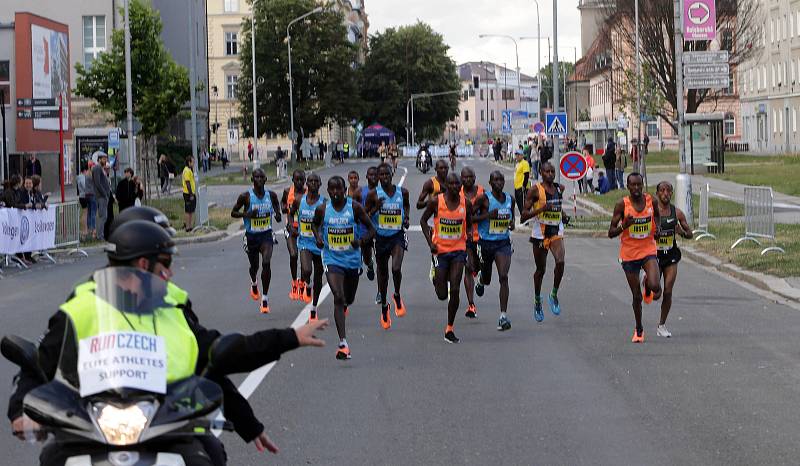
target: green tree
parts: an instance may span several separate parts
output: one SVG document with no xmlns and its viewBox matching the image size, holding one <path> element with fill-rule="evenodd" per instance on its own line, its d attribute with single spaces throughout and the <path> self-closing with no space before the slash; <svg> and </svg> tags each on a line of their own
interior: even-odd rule
<svg viewBox="0 0 800 466">
<path fill-rule="evenodd" d="M 407 103 L 413 93 L 433 93 L 460 90 L 460 84 L 456 64 L 446 55 L 449 48 L 444 42 L 443 37 L 426 24 L 419 22 L 413 25 L 387 29 L 382 33 L 370 37 L 370 52 L 360 73 L 360 85 L 364 108 L 362 119 L 368 124 L 379 122 L 391 129 L 398 135 L 405 134 Z M 446 123 L 458 114 L 459 94 L 453 94 L 422 99 L 415 99 L 415 129 L 418 139 L 439 139 Z"/>
<path fill-rule="evenodd" d="M 541 69 L 541 94 L 540 101 L 542 109 L 548 108 L 552 108 L 553 102 L 553 85 L 552 74 L 553 64 L 549 63 Z M 562 108 L 566 105 L 566 101 L 564 91 L 564 86 L 567 78 L 574 73 L 575 68 L 574 63 L 559 61 L 559 103 Z"/>
<path fill-rule="evenodd" d="M 133 113 L 142 126 L 140 133 L 147 138 L 161 134 L 167 126 L 170 118 L 177 114 L 190 96 L 188 70 L 174 62 L 161 41 L 162 22 L 158 13 L 142 0 L 132 0 L 129 7 L 130 22 Z M 112 34 L 111 50 L 101 53 L 88 69 L 78 62 L 76 68 L 77 75 L 76 94 L 93 99 L 98 110 L 110 113 L 117 124 L 127 119 L 125 78 L 124 29 L 115 29 Z"/>
<path fill-rule="evenodd" d="M 325 10 L 293 25 L 291 29 L 292 65 L 295 130 L 315 131 L 330 121 L 348 125 L 360 112 L 355 71 L 358 51 L 357 46 L 349 42 L 341 13 Z M 256 85 L 258 112 L 258 136 L 270 132 L 287 134 L 290 129 L 287 35 L 286 30 L 290 21 L 314 9 L 317 5 L 314 0 L 272 0 L 257 2 L 255 6 L 256 36 Z M 238 96 L 242 117 L 240 122 L 246 136 L 252 137 L 252 72 L 251 23 L 249 19 L 243 22 L 243 37 L 240 58 L 242 77 L 239 81 Z"/>
</svg>

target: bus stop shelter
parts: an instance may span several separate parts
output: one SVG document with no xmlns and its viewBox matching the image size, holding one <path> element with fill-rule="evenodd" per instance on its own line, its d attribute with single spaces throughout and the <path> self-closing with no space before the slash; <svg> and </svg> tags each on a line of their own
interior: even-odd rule
<svg viewBox="0 0 800 466">
<path fill-rule="evenodd" d="M 723 127 L 724 113 L 720 112 L 712 113 L 689 113 L 685 115 L 685 146 L 688 153 L 690 173 L 695 175 L 695 167 L 702 167 L 706 173 L 724 173 L 725 147 Z"/>
</svg>

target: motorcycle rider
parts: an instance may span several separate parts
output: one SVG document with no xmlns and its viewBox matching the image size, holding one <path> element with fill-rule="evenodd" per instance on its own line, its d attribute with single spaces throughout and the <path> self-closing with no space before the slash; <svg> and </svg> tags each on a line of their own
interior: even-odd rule
<svg viewBox="0 0 800 466">
<path fill-rule="evenodd" d="M 204 328 L 198 321 L 187 295 L 176 287 L 168 291 L 164 301 L 173 307 L 158 308 L 164 317 L 158 321 L 158 335 L 163 337 L 170 343 L 167 372 L 167 382 L 172 383 L 203 372 L 208 363 L 208 356 L 211 346 L 221 334 L 217 331 Z M 99 309 L 95 307 L 95 284 L 90 278 L 76 287 L 68 299 L 50 319 L 47 330 L 40 340 L 38 361 L 48 381 L 55 377 L 62 350 L 76 352 L 77 340 L 93 336 L 92 331 L 84 330 L 98 327 L 99 320 L 108 320 L 108 312 L 119 312 L 130 323 L 124 312 L 114 309 Z M 132 220 L 119 226 L 111 233 L 107 250 L 109 266 L 134 268 L 151 273 L 168 281 L 171 277 L 172 256 L 177 251 L 170 236 L 163 228 L 152 221 Z M 314 332 L 325 327 L 328 321 L 318 321 L 294 330 L 290 328 L 260 331 L 245 337 L 242 353 L 234 359 L 239 363 L 224 369 L 224 373 L 215 373 L 212 380 L 224 386 L 225 375 L 240 372 L 248 372 L 279 358 L 282 353 L 303 346 L 323 346 L 324 342 L 314 336 Z M 22 416 L 22 402 L 26 394 L 41 383 L 36 376 L 23 370 L 17 377 L 16 389 L 10 400 L 8 412 L 15 435 L 21 436 L 24 428 L 38 429 L 34 422 Z M 42 464 L 63 464 L 69 456 L 89 454 L 86 450 L 96 448 L 100 453 L 108 449 L 103 445 L 91 446 L 86 444 L 70 447 L 51 442 L 43 448 L 40 460 Z M 188 464 L 211 464 L 201 442 L 194 439 L 186 442 L 170 442 L 169 451 L 183 455 Z M 266 436 L 258 435 L 256 442 L 273 451 L 277 450 Z M 141 333 L 147 333 L 154 328 L 154 317 L 150 317 L 151 323 L 135 330 Z M 77 337 L 72 341 L 65 341 L 66 329 L 70 326 Z M 175 355 L 192 355 L 181 361 Z M 136 323 L 149 318 L 140 316 Z"/>
</svg>

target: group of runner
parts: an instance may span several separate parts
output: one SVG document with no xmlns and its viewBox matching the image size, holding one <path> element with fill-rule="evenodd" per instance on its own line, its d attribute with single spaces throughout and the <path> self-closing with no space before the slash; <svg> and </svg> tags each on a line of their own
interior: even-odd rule
<svg viewBox="0 0 800 466">
<path fill-rule="evenodd" d="M 269 313 L 270 263 L 274 241 L 273 224 L 287 216 L 285 234 L 292 280 L 289 298 L 311 304 L 310 320 L 318 319 L 318 306 L 324 272 L 334 301 L 334 318 L 339 338 L 336 359 L 351 359 L 346 332 L 348 309 L 354 302 L 363 265 L 369 280 L 377 279 L 376 303 L 380 306 L 379 323 L 387 331 L 392 325 L 392 310 L 396 318 L 406 316 L 407 310 L 401 295 L 403 257 L 408 247 L 410 204 L 408 189 L 394 183 L 394 166 L 383 163 L 366 171 L 367 186 L 360 186 L 358 172 L 349 172 L 347 181 L 336 175 L 327 180 L 327 198 L 320 193 L 321 179 L 317 174 L 296 170 L 281 197 L 265 188 L 266 176 L 259 168 L 252 173 L 253 187 L 239 196 L 231 216 L 244 219 L 245 248 L 250 264 L 250 298 L 261 301 L 260 312 Z M 431 278 L 437 298 L 448 303 L 444 339 L 449 343 L 459 343 L 453 327 L 460 305 L 460 288 L 463 282 L 467 298 L 466 318 L 478 318 L 474 295 L 482 296 L 496 269 L 499 283 L 500 314 L 497 329 L 504 332 L 512 328 L 508 314 L 509 274 L 513 252 L 511 237 L 516 221 L 515 209 L 532 230 L 530 238 L 535 265 L 533 318 L 538 322 L 545 320 L 541 292 L 549 254 L 555 261 L 553 286 L 547 298 L 550 312 L 557 317 L 561 312 L 558 294 L 565 268 L 564 224 L 569 221 L 562 209 L 564 186 L 555 182 L 555 167 L 545 162 L 540 169 L 542 180 L 527 191 L 523 206 L 516 205 L 515 197 L 505 191 L 505 177 L 499 169 L 491 172 L 488 190 L 476 182 L 474 170 L 465 166 L 459 174 L 449 170 L 448 161 L 436 161 L 435 175 L 424 183 L 415 207 L 423 211 L 419 225 L 431 251 Z M 620 260 L 632 292 L 635 321 L 634 342 L 644 341 L 641 305 L 662 298 L 662 313 L 657 332 L 659 336 L 671 337 L 666 326 L 680 253 L 674 236 L 692 237 L 684 214 L 670 203 L 673 187 L 668 183 L 659 183 L 657 206 L 649 194 L 644 194 L 642 177 L 634 172 L 628 178 L 629 194 L 616 205 L 608 237 L 621 236 Z M 393 294 L 389 296 L 389 271 L 393 282 Z M 262 287 L 257 287 L 260 266 Z M 645 274 L 640 288 L 640 271 Z M 664 292 L 659 283 L 664 276 Z"/>
</svg>

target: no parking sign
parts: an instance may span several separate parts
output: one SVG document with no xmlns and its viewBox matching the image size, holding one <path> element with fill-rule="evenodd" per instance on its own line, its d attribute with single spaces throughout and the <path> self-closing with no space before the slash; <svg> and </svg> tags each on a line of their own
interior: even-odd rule
<svg viewBox="0 0 800 466">
<path fill-rule="evenodd" d="M 585 177 L 588 171 L 588 164 L 582 153 L 575 151 L 566 153 L 561 159 L 560 166 L 561 175 L 572 181 L 577 181 Z"/>
</svg>

